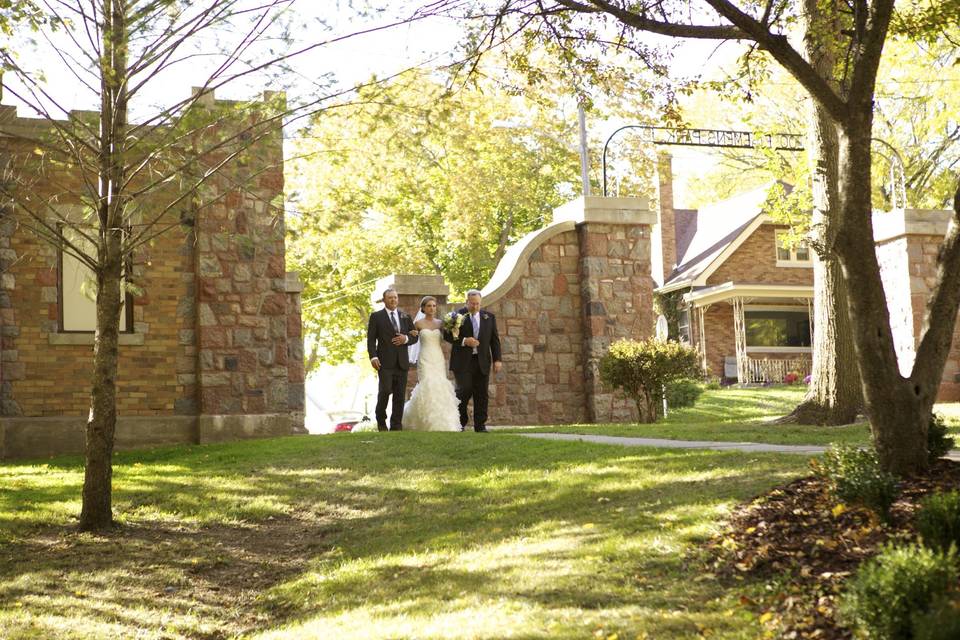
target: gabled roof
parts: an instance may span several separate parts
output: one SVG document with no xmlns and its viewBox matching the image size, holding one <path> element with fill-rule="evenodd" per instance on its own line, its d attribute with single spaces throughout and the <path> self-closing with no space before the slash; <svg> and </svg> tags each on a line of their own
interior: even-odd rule
<svg viewBox="0 0 960 640">
<path fill-rule="evenodd" d="M 675 235 L 677 242 L 678 264 L 659 290 L 666 291 L 693 286 L 704 286 L 708 277 L 764 222 L 770 221 L 763 208 L 773 181 L 754 189 L 725 200 L 705 206 L 697 211 L 679 210 L 675 213 L 676 222 Z M 780 182 L 787 194 L 792 190 L 792 185 Z"/>
</svg>

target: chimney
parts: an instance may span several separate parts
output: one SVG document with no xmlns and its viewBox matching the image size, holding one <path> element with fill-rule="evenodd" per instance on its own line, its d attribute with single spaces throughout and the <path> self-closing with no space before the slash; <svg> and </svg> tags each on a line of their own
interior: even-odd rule
<svg viewBox="0 0 960 640">
<path fill-rule="evenodd" d="M 658 214 L 658 222 L 653 231 L 653 263 L 652 268 L 654 279 L 662 286 L 673 270 L 677 260 L 675 217 L 673 193 L 672 156 L 669 152 L 658 152 L 656 167 L 659 209 Z"/>
</svg>

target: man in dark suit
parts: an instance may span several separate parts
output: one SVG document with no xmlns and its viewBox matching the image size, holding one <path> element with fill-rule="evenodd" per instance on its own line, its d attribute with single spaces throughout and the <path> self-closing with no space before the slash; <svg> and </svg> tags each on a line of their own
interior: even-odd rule
<svg viewBox="0 0 960 640">
<path fill-rule="evenodd" d="M 452 345 L 450 367 L 454 374 L 459 405 L 461 429 L 465 428 L 468 421 L 467 406 L 472 397 L 474 404 L 474 431 L 483 433 L 487 431 L 485 425 L 488 414 L 488 387 L 491 368 L 496 374 L 500 372 L 502 367 L 501 348 L 495 317 L 492 313 L 481 309 L 481 292 L 474 289 L 467 292 L 467 305 L 456 312 L 464 316 L 457 338 L 449 334 L 444 336 Z"/>
<path fill-rule="evenodd" d="M 398 293 L 392 289 L 386 289 L 383 294 L 384 309 L 375 312 L 370 315 L 367 332 L 367 347 L 371 365 L 378 371 L 379 385 L 375 415 L 379 431 L 386 431 L 386 409 L 389 397 L 394 396 L 389 430 L 401 430 L 409 364 L 408 355 L 408 346 L 417 342 L 418 338 L 411 317 L 398 309 Z"/>
</svg>

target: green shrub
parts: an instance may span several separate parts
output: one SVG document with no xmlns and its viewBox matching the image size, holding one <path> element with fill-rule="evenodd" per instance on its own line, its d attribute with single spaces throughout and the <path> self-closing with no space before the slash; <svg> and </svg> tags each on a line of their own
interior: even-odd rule
<svg viewBox="0 0 960 640">
<path fill-rule="evenodd" d="M 960 548 L 960 494 L 956 491 L 942 493 L 936 493 L 926 497 L 921 503 L 917 516 L 917 530 L 922 538 L 923 544 L 933 549 L 945 550 L 953 543 Z"/>
<path fill-rule="evenodd" d="M 705 386 L 706 390 L 718 390 L 722 388 L 719 378 L 713 377 L 707 382 Z"/>
<path fill-rule="evenodd" d="M 955 640 L 960 637 L 960 602 L 947 597 L 942 597 L 936 601 L 928 612 L 913 616 L 913 640 Z"/>
<path fill-rule="evenodd" d="M 622 390 L 637 405 L 640 422 L 651 423 L 656 421 L 659 407 L 662 403 L 662 388 L 679 379 L 690 378 L 700 374 L 698 352 L 689 346 L 678 342 L 653 339 L 637 340 L 622 339 L 612 343 L 599 362 L 599 372 L 602 382 L 609 387 Z"/>
<path fill-rule="evenodd" d="M 863 564 L 849 583 L 848 589 L 841 598 L 839 609 L 841 618 L 846 625 L 852 628 L 858 637 L 873 640 L 910 640 L 913 636 L 913 618 L 929 612 L 935 603 L 947 593 L 951 585 L 957 580 L 956 553 L 952 547 L 947 553 L 937 552 L 915 544 L 902 547 L 887 547 L 876 557 Z"/>
<path fill-rule="evenodd" d="M 826 479 L 835 498 L 848 503 L 859 504 L 869 508 L 885 520 L 889 518 L 889 511 L 897 496 L 897 478 L 882 469 L 875 450 L 860 449 L 855 446 L 845 444 L 828 448 L 823 457 L 822 462 L 815 466 L 815 471 Z"/>
<path fill-rule="evenodd" d="M 953 437 L 947 435 L 947 427 L 942 416 L 936 413 L 932 413 L 927 435 L 927 444 L 929 460 L 931 463 L 940 458 L 944 457 L 955 445 L 955 441 Z"/>
<path fill-rule="evenodd" d="M 690 379 L 680 379 L 668 384 L 666 388 L 666 394 L 668 407 L 672 409 L 676 409 L 693 406 L 705 390 L 702 384 Z"/>
</svg>

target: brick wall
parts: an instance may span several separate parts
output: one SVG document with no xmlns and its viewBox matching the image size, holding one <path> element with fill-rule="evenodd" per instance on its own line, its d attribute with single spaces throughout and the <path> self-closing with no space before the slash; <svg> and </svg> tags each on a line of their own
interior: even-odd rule
<svg viewBox="0 0 960 640">
<path fill-rule="evenodd" d="M 204 415 L 286 415 L 302 428 L 303 394 L 303 351 L 300 324 L 300 286 L 285 270 L 283 210 L 275 206 L 283 194 L 282 134 L 278 125 L 272 125 L 238 160 L 221 166 L 197 196 L 173 207 L 157 225 L 171 227 L 135 252 L 132 271 L 138 291 L 133 302 L 133 332 L 121 334 L 118 379 L 118 413 L 121 417 L 182 416 L 188 421 L 170 429 L 190 437 L 189 420 Z M 33 427 L 28 419 L 49 416 L 75 416 L 81 425 L 88 411 L 93 334 L 59 332 L 58 252 L 29 231 L 24 206 L 8 208 L 0 218 L 0 332 L 3 341 L 0 365 L 0 415 L 12 418 L 4 423 L 8 440 Z M 13 107 L 0 107 L 0 153 L 10 166 L 27 167 L 36 146 L 31 140 L 44 132 L 45 121 L 17 118 Z M 48 163 L 49 167 L 33 173 L 30 191 L 37 203 L 59 193 L 58 207 L 72 204 L 62 193 L 79 192 L 79 175 Z M 215 424 L 220 438 L 259 433 L 254 422 L 235 421 L 227 428 Z M 173 199 L 172 194 L 156 191 L 136 205 L 145 212 L 163 210 Z M 216 167 L 227 150 L 219 148 L 217 155 L 201 159 L 200 163 Z M 133 440 L 143 443 L 164 440 L 158 434 L 138 433 Z M 292 422 L 270 418 L 269 428 L 274 430 Z M 60 421 L 58 429 L 74 430 L 74 422 Z M 138 423 L 151 429 L 164 428 L 160 422 Z M 72 430 L 60 440 L 76 445 Z"/>
<path fill-rule="evenodd" d="M 813 285 L 813 269 L 809 267 L 777 267 L 775 232 L 786 227 L 769 224 L 761 224 L 741 245 L 707 280 L 708 286 L 720 284 L 731 281 L 738 283 L 755 283 L 793 285 Z"/>
</svg>

